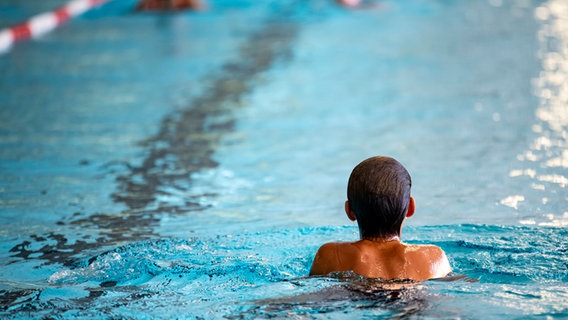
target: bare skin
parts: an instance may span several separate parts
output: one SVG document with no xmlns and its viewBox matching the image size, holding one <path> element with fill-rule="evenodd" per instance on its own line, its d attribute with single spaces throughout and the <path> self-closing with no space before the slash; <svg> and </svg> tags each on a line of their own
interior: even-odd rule
<svg viewBox="0 0 568 320">
<path fill-rule="evenodd" d="M 451 272 L 451 268 L 443 249 L 433 245 L 411 245 L 403 243 L 397 235 L 387 239 L 365 239 L 354 242 L 337 242 L 327 243 L 320 247 L 315 258 L 309 275 L 326 275 L 331 272 L 344 271 L 352 271 L 360 275 L 370 278 L 382 278 L 387 280 L 396 279 L 409 279 L 419 281 L 435 278 L 442 278 Z M 414 199 L 411 198 L 406 217 L 414 215 Z M 355 220 L 355 215 L 350 209 L 347 201 L 345 207 L 348 216 L 351 220 Z"/>
<path fill-rule="evenodd" d="M 387 280 L 396 279 L 410 279 L 419 281 L 446 276 L 451 270 L 449 263 L 445 254 L 439 247 L 430 245 L 410 245 L 402 243 L 398 238 L 390 241 L 381 241 L 361 240 L 356 242 L 336 243 L 326 243 L 318 250 L 309 275 L 325 275 L 337 271 L 351 271 L 369 278 L 382 278 Z"/>
</svg>

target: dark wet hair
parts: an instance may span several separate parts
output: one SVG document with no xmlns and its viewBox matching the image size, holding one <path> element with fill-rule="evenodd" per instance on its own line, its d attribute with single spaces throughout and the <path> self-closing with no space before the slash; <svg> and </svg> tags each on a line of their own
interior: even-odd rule
<svg viewBox="0 0 568 320">
<path fill-rule="evenodd" d="M 391 237 L 399 234 L 401 225 L 406 215 L 410 199 L 411 179 L 409 174 L 402 164 L 390 157 L 376 156 L 363 161 L 354 168 L 349 179 L 347 193 L 350 208 L 355 214 L 362 239 Z"/>
</svg>

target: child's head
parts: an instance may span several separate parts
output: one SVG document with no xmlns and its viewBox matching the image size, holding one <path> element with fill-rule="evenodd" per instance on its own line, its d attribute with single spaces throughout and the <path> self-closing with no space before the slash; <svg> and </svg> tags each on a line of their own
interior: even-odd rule
<svg viewBox="0 0 568 320">
<path fill-rule="evenodd" d="M 394 236 L 399 236 L 401 226 L 405 217 L 411 215 L 414 211 L 414 204 L 411 200 L 410 192 L 411 186 L 411 179 L 409 173 L 398 161 L 390 157 L 378 156 L 364 160 L 353 169 L 348 182 L 346 210 L 350 218 L 357 220 L 362 239 L 384 238 Z"/>
</svg>

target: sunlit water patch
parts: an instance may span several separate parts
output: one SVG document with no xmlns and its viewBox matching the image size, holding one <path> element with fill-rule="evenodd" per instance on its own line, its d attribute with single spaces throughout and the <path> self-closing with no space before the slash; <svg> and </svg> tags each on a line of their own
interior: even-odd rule
<svg viewBox="0 0 568 320">
<path fill-rule="evenodd" d="M 534 94 L 539 98 L 539 104 L 535 112 L 535 122 L 531 128 L 534 133 L 534 139 L 527 149 L 516 157 L 521 161 L 518 168 L 510 171 L 509 176 L 518 181 L 522 181 L 525 186 L 519 192 L 502 200 L 504 204 L 519 210 L 524 213 L 520 223 L 528 225 L 568 226 L 568 212 L 565 207 L 568 197 L 565 190 L 568 185 L 568 89 L 567 83 L 568 77 L 567 51 L 568 47 L 568 4 L 563 1 L 552 0 L 544 2 L 534 10 L 534 15 L 541 25 L 537 35 L 539 42 L 538 55 L 542 68 L 538 76 L 533 79 Z M 538 216 L 531 212 L 533 208 L 537 208 Z"/>
</svg>

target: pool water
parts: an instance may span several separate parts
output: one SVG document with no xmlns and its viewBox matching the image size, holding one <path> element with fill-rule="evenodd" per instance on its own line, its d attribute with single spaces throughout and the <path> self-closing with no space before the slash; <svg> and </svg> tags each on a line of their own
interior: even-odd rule
<svg viewBox="0 0 568 320">
<path fill-rule="evenodd" d="M 0 315 L 7 318 L 290 318 L 484 318 L 568 318 L 567 199 L 568 169 L 568 99 L 565 95 L 568 9 L 562 0 L 474 1 L 374 1 L 366 9 L 346 11 L 329 1 L 209 1 L 207 11 L 169 14 L 132 12 L 135 1 L 114 1 L 94 10 L 39 39 L 20 43 L 0 59 Z M 306 277 L 316 250 L 323 242 L 357 240 L 357 230 L 342 211 L 348 174 L 360 160 L 378 154 L 394 156 L 410 170 L 418 213 L 406 222 L 402 238 L 409 243 L 433 243 L 444 248 L 459 279 L 398 285 L 346 274 L 338 277 Z M 0 28 L 65 3 L 58 1 L 0 1 Z"/>
</svg>

